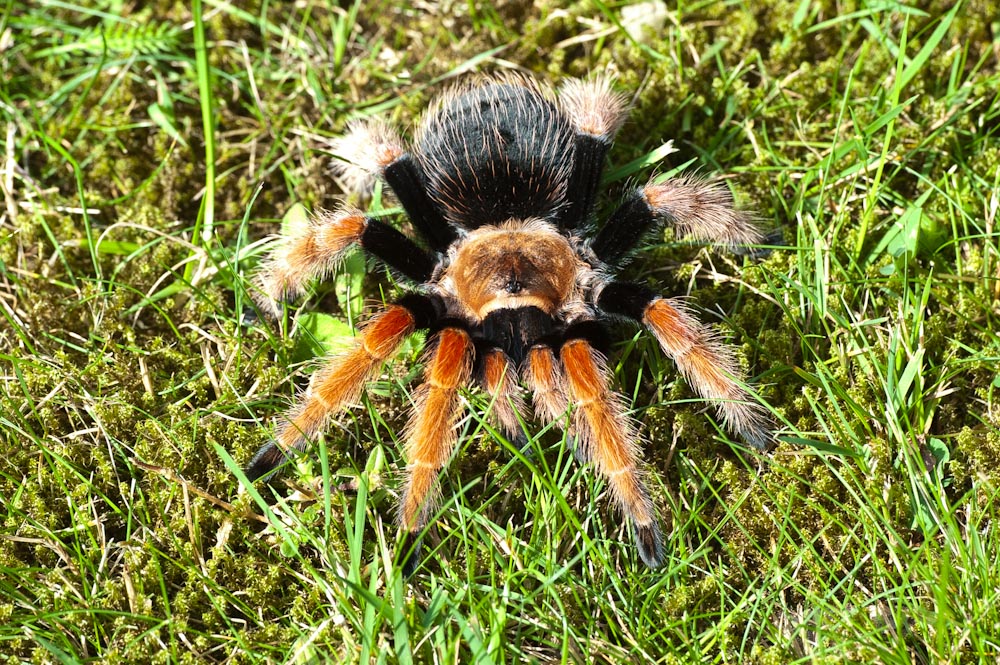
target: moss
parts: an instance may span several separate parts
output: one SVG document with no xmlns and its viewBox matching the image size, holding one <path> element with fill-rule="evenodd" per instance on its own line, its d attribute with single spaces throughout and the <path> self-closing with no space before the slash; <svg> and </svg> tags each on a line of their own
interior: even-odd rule
<svg viewBox="0 0 1000 665">
<path fill-rule="evenodd" d="M 994 428 L 985 428 L 981 427 L 964 427 L 956 437 L 950 469 L 958 486 L 965 488 L 984 482 L 989 486 L 996 487 L 1000 486 L 1000 433 Z"/>
</svg>

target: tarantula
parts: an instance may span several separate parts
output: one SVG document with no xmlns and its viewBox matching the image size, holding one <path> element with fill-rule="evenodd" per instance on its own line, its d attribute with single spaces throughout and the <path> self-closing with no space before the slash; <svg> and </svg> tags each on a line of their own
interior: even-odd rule
<svg viewBox="0 0 1000 665">
<path fill-rule="evenodd" d="M 492 76 L 457 87 L 436 100 L 418 128 L 412 151 L 389 125 L 377 120 L 352 124 L 334 150 L 346 163 L 341 173 L 360 184 L 380 177 L 391 189 L 423 241 L 420 245 L 385 223 L 351 208 L 321 215 L 280 240 L 258 273 L 260 305 L 277 315 L 278 303 L 300 296 L 309 280 L 329 275 L 347 251 L 357 245 L 415 287 L 365 325 L 354 348 L 327 361 L 271 440 L 258 451 L 245 470 L 250 481 L 273 474 L 293 450 L 302 451 L 332 413 L 357 401 L 364 385 L 413 331 L 428 330 L 424 384 L 419 389 L 405 438 L 406 474 L 397 521 L 404 535 L 403 570 L 412 574 L 419 559 L 420 536 L 435 508 L 438 474 L 455 450 L 462 389 L 472 382 L 492 396 L 491 417 L 511 441 L 524 441 L 517 415 L 525 410 L 519 383 L 528 387 L 537 417 L 569 426 L 579 459 L 590 462 L 611 488 L 612 497 L 631 525 L 641 559 L 651 568 L 663 563 L 662 536 L 640 456 L 636 424 L 609 383 L 607 322 L 623 319 L 644 324 L 696 392 L 714 402 L 725 425 L 755 447 L 764 448 L 770 439 L 767 412 L 744 391 L 734 354 L 677 299 L 665 298 L 642 285 L 613 279 L 643 238 L 667 222 L 678 234 L 729 245 L 758 242 L 761 238 L 750 217 L 736 210 L 727 188 L 691 177 L 653 182 L 634 190 L 596 231 L 592 213 L 606 155 L 630 105 L 605 78 L 567 81 L 556 94 L 531 78 Z"/>
</svg>

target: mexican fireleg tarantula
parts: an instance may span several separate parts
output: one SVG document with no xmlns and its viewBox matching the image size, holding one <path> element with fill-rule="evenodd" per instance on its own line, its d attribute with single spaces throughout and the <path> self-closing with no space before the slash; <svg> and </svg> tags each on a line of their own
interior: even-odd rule
<svg viewBox="0 0 1000 665">
<path fill-rule="evenodd" d="M 642 285 L 617 281 L 613 277 L 643 238 L 667 222 L 678 234 L 729 245 L 758 242 L 761 237 L 748 216 L 735 210 L 727 188 L 691 178 L 672 179 L 634 189 L 602 226 L 594 227 L 592 211 L 607 152 L 629 106 L 605 78 L 566 81 L 556 96 L 531 78 L 488 77 L 448 92 L 433 105 L 419 127 L 412 152 L 388 125 L 377 120 L 353 125 L 334 151 L 348 163 L 341 173 L 360 182 L 379 176 L 392 190 L 425 243 L 419 245 L 383 222 L 351 209 L 321 215 L 280 241 L 258 275 L 262 305 L 277 314 L 278 303 L 301 295 L 308 281 L 330 274 L 347 251 L 356 244 L 418 288 L 395 301 L 368 323 L 353 349 L 328 361 L 280 427 L 275 440 L 258 450 L 245 471 L 251 480 L 270 474 L 286 461 L 288 450 L 303 450 L 331 413 L 356 402 L 364 385 L 414 330 L 429 330 L 425 375 L 406 434 L 405 454 L 408 462 L 398 521 L 407 535 L 404 570 L 412 573 L 419 558 L 419 537 L 434 509 L 438 474 L 455 450 L 462 389 L 472 381 L 493 397 L 492 418 L 509 439 L 524 441 L 516 413 L 524 413 L 520 382 L 531 391 L 536 415 L 558 423 L 570 409 L 578 457 L 591 463 L 611 487 L 613 498 L 631 524 L 642 561 L 654 567 L 663 563 L 662 536 L 640 458 L 636 424 L 609 385 L 607 321 L 624 319 L 644 323 L 696 392 L 715 402 L 724 424 L 757 448 L 770 442 L 767 412 L 741 388 L 740 370 L 732 352 L 678 300 L 662 297 Z"/>
</svg>

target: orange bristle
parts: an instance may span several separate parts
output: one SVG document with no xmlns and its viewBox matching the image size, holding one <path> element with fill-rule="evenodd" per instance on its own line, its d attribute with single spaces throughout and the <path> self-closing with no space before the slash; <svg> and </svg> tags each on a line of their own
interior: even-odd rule
<svg viewBox="0 0 1000 665">
<path fill-rule="evenodd" d="M 575 339 L 562 346 L 561 354 L 570 396 L 575 408 L 574 425 L 581 452 L 607 481 L 618 506 L 634 526 L 641 554 L 649 565 L 659 565 L 662 556 L 659 550 L 660 535 L 652 501 L 645 485 L 640 467 L 635 424 L 625 412 L 616 394 L 611 392 L 608 383 L 608 372 L 602 356 L 583 339 Z M 648 541 L 658 544 L 651 549 L 645 548 L 639 536 L 644 533 Z"/>
<path fill-rule="evenodd" d="M 714 400 L 719 414 L 727 426 L 758 448 L 765 447 L 769 439 L 770 419 L 760 405 L 756 403 L 741 385 L 742 375 L 731 348 L 719 342 L 709 330 L 681 308 L 662 298 L 654 299 L 646 308 L 643 320 L 657 339 L 665 353 L 672 358 L 691 387 L 703 397 Z"/>
<path fill-rule="evenodd" d="M 330 414 L 357 400 L 366 382 L 370 377 L 414 329 L 413 315 L 402 306 L 391 307 L 368 323 L 354 348 L 332 359 L 328 365 L 314 376 L 299 407 L 290 414 L 288 421 L 277 434 L 276 443 L 281 449 L 303 448 L 307 439 L 313 436 L 323 425 Z"/>
<path fill-rule="evenodd" d="M 552 349 L 544 346 L 539 346 L 531 349 L 528 354 L 527 365 L 524 378 L 533 394 L 533 401 L 536 412 L 547 420 L 554 421 L 562 417 L 567 410 L 568 405 L 563 375 L 557 364 Z"/>
<path fill-rule="evenodd" d="M 453 450 L 457 437 L 455 429 L 459 405 L 458 388 L 468 382 L 472 367 L 473 347 L 471 340 L 465 331 L 454 328 L 446 328 L 440 332 L 425 371 L 425 382 L 419 390 L 414 413 L 408 428 L 405 448 L 408 461 L 406 482 L 400 507 L 399 521 L 403 530 L 414 531 L 423 527 L 432 508 L 437 494 L 436 479 L 438 471 L 448 460 Z"/>
</svg>

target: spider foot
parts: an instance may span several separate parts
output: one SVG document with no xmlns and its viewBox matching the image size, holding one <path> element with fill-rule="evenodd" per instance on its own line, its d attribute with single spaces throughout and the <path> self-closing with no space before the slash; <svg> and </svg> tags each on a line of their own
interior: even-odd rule
<svg viewBox="0 0 1000 665">
<path fill-rule="evenodd" d="M 419 531 L 413 531 L 405 534 L 403 538 L 398 551 L 402 553 L 400 561 L 400 566 L 404 577 L 411 577 L 415 572 L 420 561 L 422 545 L 421 534 Z"/>
<path fill-rule="evenodd" d="M 533 449 L 530 444 L 530 440 L 522 430 L 516 431 L 518 432 L 507 433 L 507 437 L 511 444 L 524 454 L 529 457 L 533 455 Z"/>
<path fill-rule="evenodd" d="M 252 483 L 262 479 L 266 484 L 274 480 L 282 466 L 293 459 L 291 455 L 277 445 L 275 441 L 270 441 L 262 446 L 255 454 L 245 468 L 244 472 L 248 479 Z"/>
<path fill-rule="evenodd" d="M 634 539 L 641 559 L 649 568 L 658 568 L 664 563 L 665 555 L 664 555 L 662 534 L 658 524 L 654 522 L 647 525 L 634 524 Z"/>
</svg>

